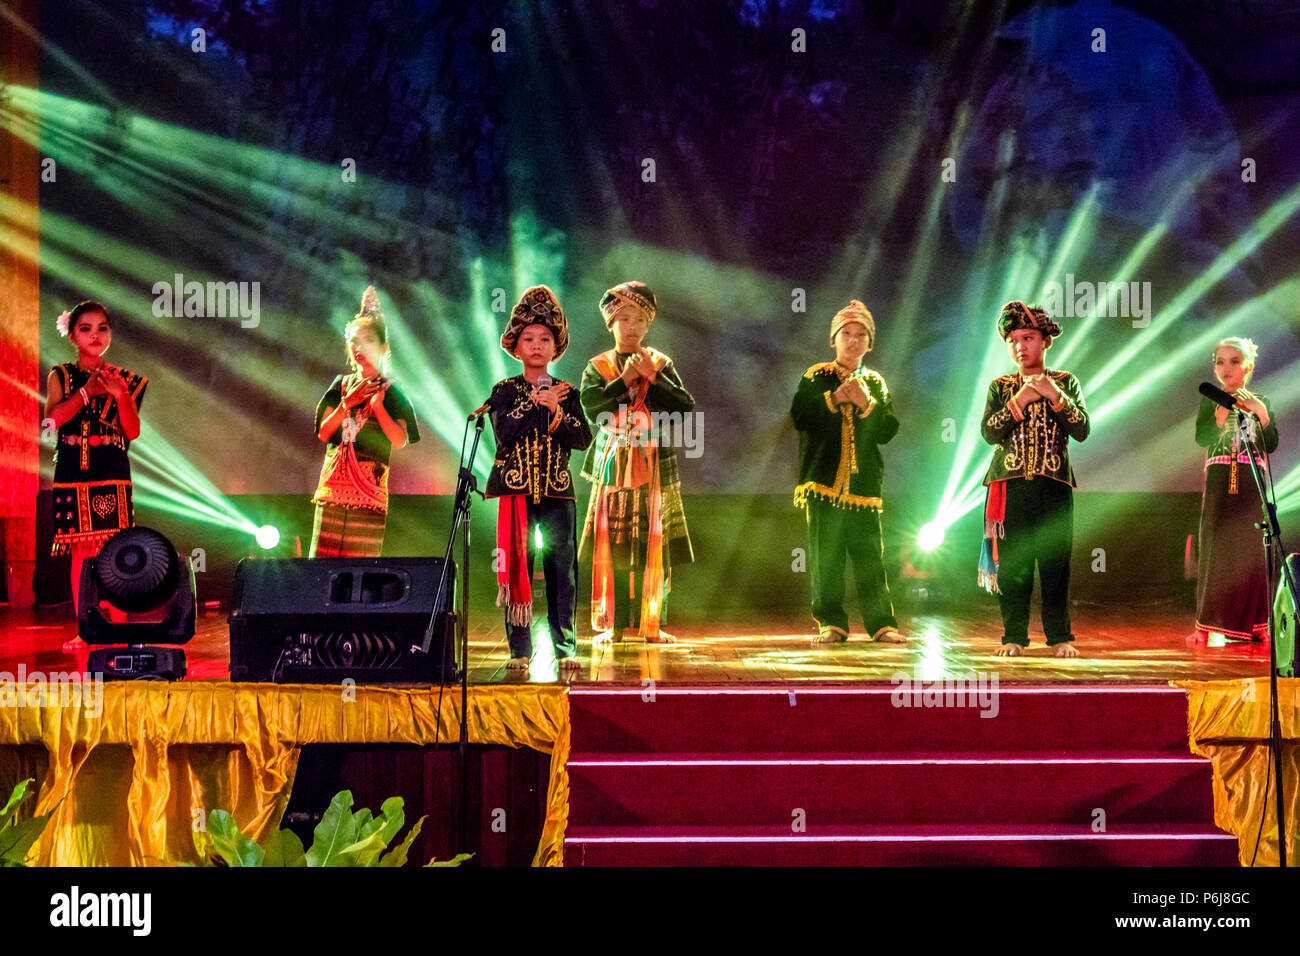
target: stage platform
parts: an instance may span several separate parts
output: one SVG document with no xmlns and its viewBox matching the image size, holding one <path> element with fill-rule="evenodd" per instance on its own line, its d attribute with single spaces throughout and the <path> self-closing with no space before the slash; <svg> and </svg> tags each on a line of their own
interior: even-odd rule
<svg viewBox="0 0 1300 956">
<path fill-rule="evenodd" d="M 638 683 L 647 679 L 671 683 L 890 681 L 899 670 L 926 681 L 973 672 L 996 673 L 1001 682 L 1101 681 L 1162 683 L 1172 680 L 1216 680 L 1267 675 L 1268 644 L 1231 642 L 1215 647 L 1195 635 L 1192 618 L 1170 603 L 1118 608 L 1076 604 L 1072 617 L 1080 658 L 1058 660 L 1031 628 L 1032 645 L 1022 659 L 997 658 L 1001 630 L 996 606 L 975 605 L 963 614 L 902 616 L 899 623 L 912 639 L 906 646 L 871 643 L 859 632 L 838 645 L 811 645 L 812 623 L 804 612 L 785 611 L 731 615 L 729 620 L 667 628 L 678 640 L 673 645 L 648 645 L 634 638 L 618 645 L 592 644 L 590 628 L 579 631 L 579 658 L 583 665 L 573 683 Z M 0 609 L 0 671 L 15 671 L 20 661 L 30 670 L 64 670 L 85 665 L 85 655 L 63 654 L 62 644 L 76 634 L 70 606 L 43 610 Z M 228 680 L 229 633 L 225 610 L 202 612 L 194 639 L 185 646 L 190 679 Z M 496 613 L 471 615 L 470 681 L 477 684 L 516 682 L 505 670 L 509 650 Z M 526 681 L 546 682 L 558 679 L 544 621 L 534 625 L 536 656 Z"/>
<path fill-rule="evenodd" d="M 856 635 L 844 644 L 813 647 L 803 614 L 754 615 L 752 620 L 673 628 L 678 643 L 597 645 L 580 635 L 581 672 L 561 685 L 544 636 L 527 679 L 507 680 L 505 637 L 493 622 L 470 629 L 470 741 L 477 749 L 467 780 L 476 797 L 465 811 L 478 864 L 596 865 L 957 865 L 1226 866 L 1276 863 L 1276 834 L 1260 828 L 1267 762 L 1268 645 L 1212 646 L 1194 636 L 1188 617 L 1167 605 L 1105 609 L 1081 604 L 1074 609 L 1079 658 L 1055 659 L 1038 637 L 1025 658 L 999 658 L 997 609 L 974 606 L 967 614 L 902 616 L 909 645 L 880 645 Z M 347 786 L 370 803 L 403 794 L 411 812 L 429 815 L 419 853 L 446 857 L 460 825 L 453 796 L 461 779 L 453 749 L 461 695 L 434 687 L 358 687 L 351 697 L 328 685 L 235 684 L 228 681 L 226 612 L 209 611 L 188 646 L 189 679 L 175 684 L 108 684 L 102 720 L 52 702 L 38 710 L 0 710 L 0 783 L 34 775 L 42 787 L 37 811 L 60 808 L 36 862 L 151 866 L 161 857 L 186 861 L 191 815 L 217 798 L 231 802 L 238 821 L 262 835 L 277 824 L 307 827 L 332 793 Z M 0 613 L 0 673 L 77 671 L 86 659 L 60 650 L 74 629 L 69 608 Z M 1282 682 L 1289 827 L 1294 827 L 1300 702 L 1295 680 Z M 492 815 L 508 804 L 512 830 L 499 834 Z"/>
</svg>

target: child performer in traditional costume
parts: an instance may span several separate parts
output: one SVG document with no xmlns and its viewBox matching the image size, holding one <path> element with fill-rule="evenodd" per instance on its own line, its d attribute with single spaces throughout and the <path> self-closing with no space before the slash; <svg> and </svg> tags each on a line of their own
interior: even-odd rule
<svg viewBox="0 0 1300 956">
<path fill-rule="evenodd" d="M 415 411 L 402 390 L 387 376 L 390 356 L 385 326 L 374 287 L 366 287 L 359 312 L 344 330 L 351 374 L 337 376 L 317 406 L 315 417 L 316 434 L 328 447 L 313 502 L 317 506 L 309 557 L 376 557 L 381 555 L 388 508 L 388 477 L 391 449 L 420 441 Z"/>
<path fill-rule="evenodd" d="M 1203 397 L 1196 422 L 1196 442 L 1207 449 L 1204 488 L 1199 533 L 1196 627 L 1199 632 L 1218 633 L 1237 640 L 1260 640 L 1268 635 L 1268 617 L 1271 598 L 1262 533 L 1254 526 L 1262 517 L 1261 503 L 1250 473 L 1250 452 L 1245 437 L 1249 433 L 1263 453 L 1272 453 L 1278 445 L 1278 427 L 1267 399 L 1246 389 L 1255 367 L 1258 349 L 1250 339 L 1230 338 L 1221 341 L 1214 351 L 1214 372 L 1224 390 L 1235 396 L 1246 413 L 1226 409 Z M 1257 459 L 1259 466 L 1266 467 L 1266 460 Z"/>
<path fill-rule="evenodd" d="M 127 448 L 140 434 L 139 409 L 148 383 L 145 377 L 105 362 L 103 357 L 111 343 L 113 322 L 103 304 L 86 300 L 58 317 L 57 328 L 77 348 L 77 361 L 55 365 L 48 377 L 45 419 L 54 423 L 57 433 L 52 492 L 54 531 L 52 554 L 70 554 L 74 613 L 79 613 L 79 585 L 84 559 L 94 556 L 113 533 L 133 525 L 133 495 Z M 86 646 L 79 636 L 63 645 L 65 651 L 81 650 Z"/>
<path fill-rule="evenodd" d="M 874 347 L 875 327 L 872 315 L 860 301 L 853 300 L 831 321 L 830 340 L 837 359 L 811 366 L 800 381 L 790 413 L 800 437 L 798 485 L 794 494 L 795 505 L 805 509 L 808 523 L 812 577 L 812 613 L 820 629 L 814 644 L 832 643 L 848 639 L 849 620 L 843 606 L 845 561 L 851 556 L 862 617 L 870 640 L 901 644 L 907 638 L 898 630 L 885 570 L 881 519 L 883 462 L 879 446 L 894 438 L 899 426 L 885 382 L 879 374 L 861 365 L 863 356 Z"/>
<path fill-rule="evenodd" d="M 1042 621 L 1047 642 L 1057 657 L 1075 657 L 1068 600 L 1073 524 L 1072 489 L 1077 486 L 1068 455 L 1068 440 L 1084 441 L 1089 433 L 1089 419 L 1078 379 L 1073 374 L 1044 368 L 1043 354 L 1062 329 L 1045 311 L 1014 300 L 1003 307 L 996 327 L 1019 371 L 995 379 L 989 389 L 981 430 L 984 439 L 996 447 L 984 484 L 988 487 L 985 515 L 985 536 L 978 583 L 998 595 L 1004 627 L 999 656 L 1020 656 L 1029 644 L 1028 626 L 1036 562 L 1042 586 Z"/>
<path fill-rule="evenodd" d="M 575 622 L 577 563 L 576 493 L 569 465 L 571 451 L 588 447 L 592 437 L 573 386 L 552 380 L 547 365 L 561 357 L 568 345 L 568 323 L 558 301 L 546 285 L 529 288 L 514 308 L 501 342 L 502 348 L 524 365 L 523 373 L 497 383 L 488 401 L 497 449 L 485 496 L 498 498 L 498 603 L 506 606 L 506 626 L 511 656 L 506 669 L 526 672 L 532 655 L 532 582 L 536 529 L 540 528 L 549 623 L 555 655 L 562 674 L 577 671 Z"/>
<path fill-rule="evenodd" d="M 674 638 L 662 630 L 673 567 L 693 563 L 694 557 L 684 514 L 675 451 L 664 427 L 664 414 L 682 416 L 691 413 L 695 404 L 667 354 L 641 345 L 656 315 L 657 299 L 649 287 L 640 282 L 625 282 L 606 291 L 599 302 L 600 313 L 615 339 L 615 347 L 594 357 L 587 365 L 581 381 L 581 408 L 600 428 L 584 462 L 583 475 L 593 483 L 579 556 L 592 559 L 592 624 L 597 641 L 621 641 L 628 629 L 636 629 L 647 643 L 672 643 Z"/>
</svg>

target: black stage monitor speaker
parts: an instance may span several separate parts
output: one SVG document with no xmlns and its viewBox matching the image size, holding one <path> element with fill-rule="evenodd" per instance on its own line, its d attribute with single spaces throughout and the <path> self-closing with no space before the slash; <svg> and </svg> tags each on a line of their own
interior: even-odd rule
<svg viewBox="0 0 1300 956">
<path fill-rule="evenodd" d="M 454 566 L 450 566 L 429 655 L 410 652 L 412 645 L 422 645 L 444 565 L 442 557 L 392 558 L 243 559 L 237 567 L 230 616 L 230 676 L 234 681 L 270 681 L 280 683 L 334 683 L 349 679 L 361 684 L 429 683 L 456 679 L 455 646 L 450 609 L 454 596 Z"/>
<path fill-rule="evenodd" d="M 1294 675 L 1294 665 L 1296 648 L 1297 630 L 1300 624 L 1297 618 L 1300 597 L 1290 589 L 1287 577 L 1283 572 L 1280 580 L 1274 606 L 1274 619 L 1276 630 L 1276 655 L 1279 676 L 1290 677 Z M 1284 559 L 1294 579 L 1300 580 L 1300 553 L 1293 553 Z"/>
</svg>

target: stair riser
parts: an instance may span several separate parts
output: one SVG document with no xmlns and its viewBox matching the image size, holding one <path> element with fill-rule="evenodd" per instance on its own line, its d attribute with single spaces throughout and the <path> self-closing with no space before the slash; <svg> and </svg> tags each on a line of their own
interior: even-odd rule
<svg viewBox="0 0 1300 956">
<path fill-rule="evenodd" d="M 570 766 L 571 822 L 609 826 L 786 826 L 801 808 L 805 826 L 856 825 L 1002 824 L 1010 822 L 1077 824 L 1088 830 L 1100 808 L 1107 823 L 1201 823 L 1213 819 L 1211 773 L 1207 762 L 1171 764 L 1041 764 L 737 766 Z"/>
<path fill-rule="evenodd" d="M 738 752 L 917 751 L 1097 750 L 1102 748 L 1187 753 L 1187 707 L 1185 695 L 1165 693 L 1015 693 L 1004 690 L 997 698 L 997 717 L 982 717 L 979 708 L 892 706 L 890 694 L 796 694 L 792 706 L 788 694 L 657 694 L 651 703 L 634 694 L 600 695 L 572 694 L 572 753 Z"/>
<path fill-rule="evenodd" d="M 565 852 L 565 866 L 973 866 L 1151 866 L 1238 867 L 1236 842 L 1228 840 L 1017 841 L 1013 842 L 849 844 L 845 843 L 769 844 L 567 844 Z"/>
</svg>

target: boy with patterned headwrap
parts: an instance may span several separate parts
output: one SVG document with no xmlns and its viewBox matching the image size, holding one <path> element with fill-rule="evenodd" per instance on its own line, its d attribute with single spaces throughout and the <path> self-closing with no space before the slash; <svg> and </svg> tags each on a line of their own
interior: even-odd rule
<svg viewBox="0 0 1300 956">
<path fill-rule="evenodd" d="M 984 439 L 996 447 L 984 484 L 988 487 L 985 516 L 985 539 L 980 563 L 979 584 L 998 594 L 1004 630 L 998 656 L 1020 656 L 1029 644 L 1028 627 L 1035 563 L 1041 580 L 1043 630 L 1056 657 L 1078 657 L 1071 628 L 1068 600 L 1073 521 L 1072 490 L 1076 485 L 1067 450 L 1069 437 L 1083 442 L 1089 434 L 1089 419 L 1078 379 L 1070 372 L 1045 369 L 1042 356 L 1062 329 L 1044 310 L 1015 300 L 1003 306 L 996 328 L 1019 371 L 996 378 L 990 386 L 981 428 Z"/>
<path fill-rule="evenodd" d="M 614 334 L 615 347 L 594 357 L 587 365 L 581 383 L 582 409 L 600 428 L 584 462 L 583 475 L 592 481 L 591 499 L 583 531 L 581 555 L 592 559 L 592 624 L 597 633 L 594 641 L 621 641 L 627 628 L 636 628 L 647 643 L 672 643 L 674 639 L 661 629 L 673 566 L 694 562 L 684 514 L 675 453 L 663 428 L 663 415 L 687 415 L 695 404 L 667 354 L 641 345 L 656 314 L 657 300 L 650 288 L 642 282 L 624 282 L 604 292 L 599 307 L 607 328 Z"/>
<path fill-rule="evenodd" d="M 879 447 L 894 437 L 899 426 L 883 377 L 861 365 L 863 356 L 874 347 L 875 327 L 873 318 L 863 303 L 853 299 L 832 321 L 830 339 L 837 359 L 811 366 L 800 381 L 790 414 L 800 437 L 798 485 L 794 495 L 795 505 L 805 509 L 809 532 L 812 579 L 812 613 L 820 628 L 813 644 L 840 642 L 848 638 L 848 618 L 843 606 L 846 558 L 851 557 L 863 621 L 871 640 L 902 644 L 907 638 L 898 630 L 885 570 L 881 521 L 883 462 Z"/>
<path fill-rule="evenodd" d="M 576 671 L 575 597 L 577 569 L 576 508 L 574 486 L 569 464 L 571 451 L 588 447 L 592 436 L 572 385 L 551 380 L 547 366 L 561 357 L 568 345 L 567 319 L 553 293 L 545 285 L 528 288 L 513 310 L 500 346 L 524 365 L 523 373 L 497 383 L 488 401 L 498 448 L 484 496 L 499 498 L 497 543 L 498 603 L 506 605 L 506 625 L 511 655 L 506 669 L 526 672 L 531 658 L 532 590 L 536 528 L 542 536 L 548 617 L 554 650 L 562 673 Z"/>
</svg>

